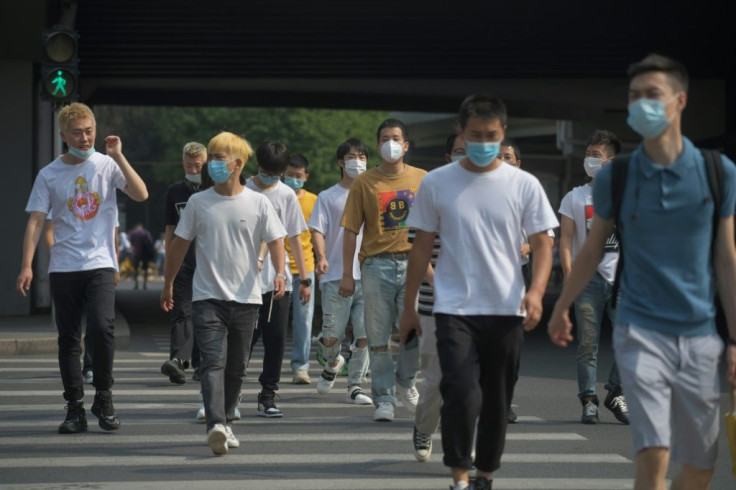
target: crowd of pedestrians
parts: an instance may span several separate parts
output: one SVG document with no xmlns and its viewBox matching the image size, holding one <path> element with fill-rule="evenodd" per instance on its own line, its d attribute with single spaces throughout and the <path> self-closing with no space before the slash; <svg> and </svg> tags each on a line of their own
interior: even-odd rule
<svg viewBox="0 0 736 490">
<path fill-rule="evenodd" d="M 727 379 L 736 388 L 736 252 L 733 217 L 736 206 L 736 169 L 725 155 L 716 162 L 722 167 L 715 182 L 706 167 L 706 158 L 681 131 L 682 114 L 687 104 L 688 74 L 678 61 L 652 54 L 629 67 L 629 124 L 644 140 L 631 155 L 621 155 L 622 144 L 612 132 L 602 129 L 590 134 L 582 165 L 590 180 L 566 194 L 555 214 L 538 178 L 522 169 L 519 146 L 507 137 L 507 108 L 499 98 L 485 94 L 470 94 L 460 105 L 456 130 L 447 136 L 443 165 L 428 172 L 405 161 L 411 139 L 402 120 L 388 118 L 377 127 L 375 148 L 381 163 L 368 169 L 369 144 L 351 137 L 335 149 L 340 179 L 318 195 L 307 191 L 309 160 L 278 141 L 263 141 L 255 151 L 244 137 L 221 131 L 206 144 L 188 142 L 182 152 L 183 179 L 167 188 L 163 245 L 164 283 L 159 304 L 170 314 L 170 353 L 160 370 L 173 384 L 186 384 L 186 369 L 193 367 L 192 380 L 201 383 L 199 418 L 205 422 L 207 446 L 218 456 L 240 446 L 232 424 L 241 418 L 242 385 L 256 341 L 263 340 L 264 353 L 256 413 L 269 418 L 284 417 L 277 400 L 290 317 L 292 341 L 289 357 L 293 384 L 308 385 L 315 285 L 321 296 L 321 330 L 317 338 L 325 363 L 314 390 L 320 395 L 330 392 L 343 369 L 347 371 L 346 403 L 374 406 L 373 421 L 392 422 L 399 405 L 414 416 L 412 439 L 416 460 L 425 463 L 433 452 L 432 434 L 441 431 L 443 461 L 451 476 L 450 490 L 492 489 L 493 473 L 500 468 L 508 425 L 518 420 L 511 406 L 525 333 L 541 323 L 543 299 L 555 258 L 553 229 L 560 227 L 558 256 L 565 282 L 547 326 L 551 341 L 562 348 L 573 341 L 570 309 L 576 317 L 578 397 L 582 406 L 581 423 L 598 424 L 597 360 L 604 314 L 613 326 L 615 361 L 607 378 L 604 405 L 619 422 L 631 426 L 636 457 L 635 489 L 663 489 L 670 459 L 682 465 L 672 489 L 707 489 L 713 474 L 719 428 L 719 366 L 724 344 L 716 332 L 714 297 L 718 293 L 728 325 Z M 86 363 L 95 392 L 91 410 L 104 430 L 118 430 L 121 425 L 112 398 L 114 345 L 112 324 L 119 255 L 116 188 L 138 202 L 149 197 L 145 185 L 123 155 L 120 137 L 105 137 L 106 155 L 95 151 L 96 123 L 91 109 L 75 102 L 59 111 L 60 135 L 68 150 L 40 171 L 29 198 L 18 293 L 26 295 L 33 277 L 32 258 L 46 221 L 51 252 L 50 283 L 59 342 L 59 362 L 67 414 L 57 431 L 67 434 L 87 431 L 81 356 L 82 318 L 86 317 Z M 157 260 L 151 234 L 139 225 L 128 234 L 134 263 Z M 353 332 L 348 360 L 340 351 L 349 331 Z M 256 172 L 248 178 L 243 171 L 254 157 Z M 401 341 L 396 352 L 391 343 L 397 327 Z"/>
</svg>

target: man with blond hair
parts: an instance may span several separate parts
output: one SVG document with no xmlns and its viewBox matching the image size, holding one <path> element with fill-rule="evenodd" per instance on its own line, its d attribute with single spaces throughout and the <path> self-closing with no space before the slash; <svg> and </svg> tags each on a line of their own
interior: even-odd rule
<svg viewBox="0 0 736 490">
<path fill-rule="evenodd" d="M 174 384 L 185 384 L 185 369 L 191 364 L 195 371 L 195 377 L 198 381 L 199 354 L 194 338 L 191 314 L 192 284 L 196 261 L 194 247 L 190 247 L 173 284 L 173 296 L 174 304 L 170 317 L 170 357 L 161 367 L 161 371 Z M 202 179 L 201 170 L 207 159 L 207 149 L 199 142 L 187 142 L 183 148 L 182 163 L 184 171 L 184 179 L 169 186 L 166 192 L 164 215 L 165 234 L 164 238 L 165 246 L 169 247 L 174 237 L 174 230 L 190 197 L 200 190 Z"/>
<path fill-rule="evenodd" d="M 273 284 L 274 297 L 279 298 L 285 294 L 285 264 L 283 238 L 286 233 L 273 207 L 267 198 L 245 187 L 240 180 L 242 170 L 253 152 L 246 139 L 228 132 L 222 132 L 209 141 L 207 171 L 215 186 L 191 196 L 174 232 L 175 236 L 167 250 L 161 305 L 166 312 L 174 307 L 173 288 L 174 280 L 194 239 L 197 265 L 193 277 L 192 316 L 195 337 L 201 354 L 200 376 L 206 416 L 207 442 L 214 454 L 221 455 L 240 445 L 231 428 L 249 356 L 249 349 L 262 301 L 258 257 L 260 242 L 266 242 L 276 274 Z"/>
<path fill-rule="evenodd" d="M 69 149 L 40 171 L 34 183 L 26 209 L 29 217 L 24 237 L 21 269 L 17 281 L 17 291 L 24 296 L 28 294 L 33 277 L 32 265 L 36 247 L 48 214 L 54 227 L 49 272 L 51 294 L 55 309 L 55 321 L 58 331 L 59 363 L 64 390 L 67 414 L 57 432 L 65 434 L 87 431 L 87 421 L 82 399 L 84 395 L 82 370 L 80 366 L 82 317 L 86 312 L 86 330 L 93 352 L 93 382 L 96 392 L 91 410 L 103 430 L 116 430 L 121 426 L 112 402 L 112 370 L 114 355 L 115 276 L 118 268 L 115 239 L 117 216 L 116 189 L 120 189 L 136 202 L 147 200 L 148 194 L 145 184 L 123 155 L 121 138 L 112 135 L 105 138 L 106 155 L 95 151 L 96 125 L 94 114 L 88 106 L 73 102 L 60 110 L 58 117 L 61 139 Z"/>
</svg>

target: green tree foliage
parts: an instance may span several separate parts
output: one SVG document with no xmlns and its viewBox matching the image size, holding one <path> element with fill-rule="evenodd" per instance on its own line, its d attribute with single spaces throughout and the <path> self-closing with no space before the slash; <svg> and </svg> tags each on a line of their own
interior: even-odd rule
<svg viewBox="0 0 736 490">
<path fill-rule="evenodd" d="M 99 127 L 97 132 L 101 138 L 109 134 L 118 134 L 122 139 L 126 156 L 135 166 L 151 166 L 151 172 L 143 172 L 158 182 L 169 183 L 182 179 L 181 150 L 187 141 L 198 141 L 206 145 L 213 136 L 224 130 L 241 135 L 249 141 L 254 150 L 264 141 L 275 140 L 286 144 L 291 152 L 303 154 L 309 162 L 310 177 L 305 187 L 312 192 L 317 193 L 338 181 L 341 175 L 336 164 L 336 147 L 347 138 L 354 137 L 362 139 L 369 148 L 369 167 L 380 163 L 376 148 L 376 130 L 379 124 L 390 115 L 386 112 L 350 110 L 330 110 L 294 108 L 156 107 L 99 106 L 94 108 Z M 257 165 L 254 157 L 246 164 L 245 175 L 250 176 L 256 172 Z"/>
</svg>

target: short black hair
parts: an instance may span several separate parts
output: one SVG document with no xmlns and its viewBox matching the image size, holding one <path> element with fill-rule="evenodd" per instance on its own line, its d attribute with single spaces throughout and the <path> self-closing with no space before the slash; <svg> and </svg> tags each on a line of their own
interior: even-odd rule
<svg viewBox="0 0 736 490">
<path fill-rule="evenodd" d="M 289 162 L 289 166 L 297 168 L 302 168 L 306 171 L 308 171 L 308 160 L 303 154 L 297 153 L 292 155 Z"/>
<path fill-rule="evenodd" d="M 445 152 L 447 155 L 451 155 L 454 145 L 455 141 L 458 136 L 458 133 L 453 133 L 448 136 L 446 141 L 445 148 Z"/>
<path fill-rule="evenodd" d="M 286 146 L 282 143 L 275 141 L 265 141 L 256 149 L 256 156 L 258 165 L 264 170 L 272 174 L 282 174 L 286 169 L 291 159 L 290 154 Z"/>
<path fill-rule="evenodd" d="M 643 73 L 652 72 L 662 72 L 666 74 L 671 86 L 677 91 L 688 92 L 689 79 L 688 72 L 683 64 L 669 57 L 654 53 L 651 53 L 641 60 L 629 66 L 627 72 L 630 81 L 635 77 Z"/>
<path fill-rule="evenodd" d="M 517 143 L 513 139 L 509 138 L 505 138 L 501 143 L 500 146 L 503 147 L 508 146 L 512 147 L 517 161 L 521 161 L 521 156 L 519 147 Z"/>
<path fill-rule="evenodd" d="M 484 119 L 494 119 L 498 118 L 503 126 L 507 126 L 507 112 L 505 104 L 499 99 L 493 96 L 486 94 L 472 94 L 463 100 L 459 110 L 458 121 L 461 128 L 465 128 L 468 122 L 471 117 L 480 117 Z"/>
<path fill-rule="evenodd" d="M 387 128 L 398 128 L 401 130 L 404 141 L 408 141 L 408 133 L 405 124 L 401 120 L 390 118 L 383 121 L 379 126 L 377 132 L 377 141 L 380 141 L 381 131 Z"/>
<path fill-rule="evenodd" d="M 604 145 L 612 157 L 618 154 L 622 151 L 622 143 L 613 132 L 606 130 L 594 130 L 588 138 L 587 145 Z"/>
<path fill-rule="evenodd" d="M 353 149 L 357 151 L 359 155 L 364 155 L 368 158 L 368 150 L 366 145 L 360 139 L 356 138 L 349 138 L 339 145 L 336 152 L 337 160 L 344 160 L 345 155 Z"/>
</svg>

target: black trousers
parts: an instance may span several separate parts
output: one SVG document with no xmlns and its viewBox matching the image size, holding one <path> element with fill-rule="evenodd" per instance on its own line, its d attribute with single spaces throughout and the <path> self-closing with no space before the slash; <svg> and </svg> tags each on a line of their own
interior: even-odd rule
<svg viewBox="0 0 736 490">
<path fill-rule="evenodd" d="M 92 363 L 95 390 L 109 390 L 113 384 L 112 371 L 114 356 L 114 329 L 115 295 L 114 268 L 104 268 L 95 270 L 72 272 L 57 272 L 49 274 L 51 291 L 55 312 L 55 321 L 58 331 L 59 363 L 64 391 L 64 398 L 69 401 L 81 400 L 84 394 L 82 371 L 79 360 L 81 355 L 82 315 L 86 315 L 86 336 L 89 340 L 89 349 L 93 352 Z"/>
<path fill-rule="evenodd" d="M 193 330 L 192 315 L 192 294 L 194 267 L 183 264 L 176 276 L 173 285 L 173 295 L 174 305 L 170 314 L 170 359 L 179 359 L 187 363 L 191 360 L 191 365 L 196 369 L 200 364 L 200 356 Z"/>
<path fill-rule="evenodd" d="M 470 469 L 473 465 L 479 470 L 492 472 L 499 468 L 505 442 L 509 404 L 512 398 L 520 349 L 523 342 L 522 318 L 517 316 L 463 316 L 436 314 L 436 326 L 437 346 L 442 375 L 440 390 L 444 399 L 441 411 L 442 441 L 445 466 Z M 470 458 L 476 422 L 478 422 L 475 463 Z"/>
<path fill-rule="evenodd" d="M 282 298 L 273 301 L 269 320 L 269 309 L 273 293 L 272 291 L 262 295 L 263 303 L 260 307 L 258 325 L 253 335 L 251 346 L 251 353 L 259 338 L 263 338 L 264 353 L 263 370 L 259 377 L 259 381 L 265 393 L 274 392 L 279 389 L 280 376 L 284 354 L 287 328 L 289 318 L 290 298 L 290 292 L 286 292 Z"/>
</svg>

